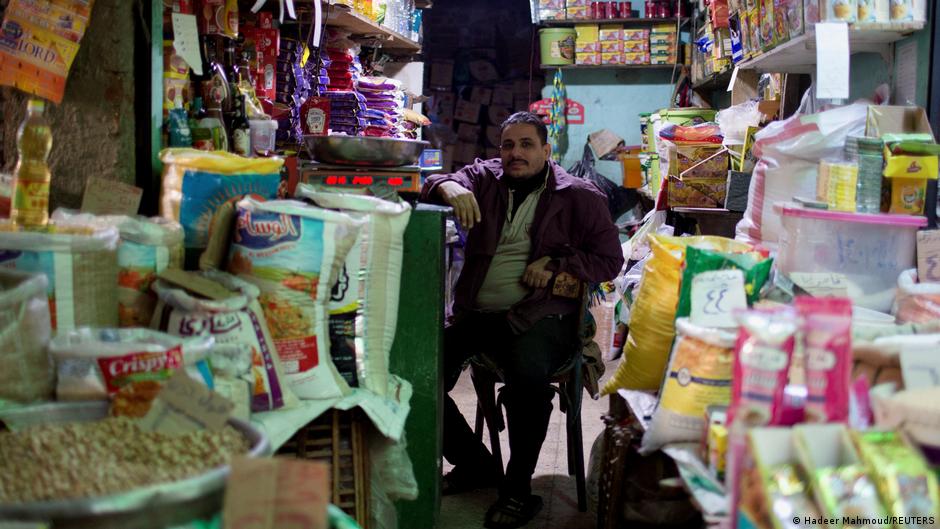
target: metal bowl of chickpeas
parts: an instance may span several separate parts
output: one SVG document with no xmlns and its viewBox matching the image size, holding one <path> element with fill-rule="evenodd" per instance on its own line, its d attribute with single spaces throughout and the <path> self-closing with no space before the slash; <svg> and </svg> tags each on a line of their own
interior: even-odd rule
<svg viewBox="0 0 940 529">
<path fill-rule="evenodd" d="M 261 457 L 269 453 L 270 445 L 264 434 L 246 422 L 232 419 L 219 431 L 200 431 L 174 436 L 141 430 L 133 419 L 125 417 L 109 417 L 107 402 L 89 402 L 44 404 L 0 412 L 0 420 L 10 431 L 0 431 L 0 520 L 10 520 L 51 523 L 53 528 L 120 528 L 163 529 L 211 517 L 220 511 L 231 458 L 238 456 Z"/>
</svg>

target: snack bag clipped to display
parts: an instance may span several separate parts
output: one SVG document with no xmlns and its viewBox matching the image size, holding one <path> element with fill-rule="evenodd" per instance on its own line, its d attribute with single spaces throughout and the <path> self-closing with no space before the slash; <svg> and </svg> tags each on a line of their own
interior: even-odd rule
<svg viewBox="0 0 940 529">
<path fill-rule="evenodd" d="M 675 318 L 679 294 L 680 278 L 686 249 L 691 246 L 722 252 L 744 252 L 752 250 L 751 246 L 727 238 L 707 236 L 687 237 L 674 237 L 662 235 L 649 235 L 652 256 L 646 263 L 636 300 L 631 309 L 629 332 L 623 358 L 615 374 L 604 387 L 602 395 L 610 394 L 621 388 L 654 391 L 658 389 L 662 381 L 675 333 Z"/>
<path fill-rule="evenodd" d="M 909 446 L 897 432 L 867 431 L 869 432 L 854 432 L 854 439 L 860 455 L 877 486 L 882 499 L 891 517 L 905 517 L 909 523 L 902 526 L 917 529 L 940 526 L 940 493 L 938 489 L 937 475 L 932 471 L 921 455 Z"/>
<path fill-rule="evenodd" d="M 849 298 L 820 298 L 800 296 L 795 299 L 795 306 L 802 320 L 801 326 L 805 357 L 806 382 L 808 393 L 805 409 L 806 422 L 843 422 L 848 419 L 851 387 L 852 353 L 851 338 L 852 304 Z"/>
<path fill-rule="evenodd" d="M 336 366 L 352 386 L 357 379 L 361 386 L 383 397 L 388 393 L 389 357 L 396 330 L 404 232 L 411 214 L 411 207 L 405 202 L 393 202 L 372 197 L 347 194 L 319 192 L 301 183 L 296 192 L 297 198 L 305 198 L 319 206 L 353 214 L 366 214 L 367 221 L 348 256 L 340 277 L 334 286 L 331 297 L 330 316 L 331 353 Z M 349 369 L 344 369 L 340 364 L 340 357 L 350 358 Z"/>
<path fill-rule="evenodd" d="M 758 309 L 742 311 L 736 316 L 741 327 L 735 348 L 731 405 L 728 411 L 728 419 L 732 424 L 738 421 L 750 426 L 778 425 L 782 423 L 784 408 L 784 395 L 799 327 L 796 313 L 790 308 L 772 309 Z"/>
<path fill-rule="evenodd" d="M 251 385 L 251 409 L 257 412 L 292 407 L 299 403 L 287 386 L 286 379 L 262 310 L 258 302 L 259 290 L 256 286 L 223 272 L 212 271 L 192 275 L 192 282 L 187 289 L 177 287 L 160 279 L 152 286 L 160 299 L 150 327 L 178 336 L 211 336 L 216 342 L 212 355 L 229 359 L 232 365 L 241 354 L 240 350 L 247 348 L 247 355 Z M 223 299 L 206 299 L 195 294 L 202 294 L 194 283 L 203 279 L 231 294 Z M 231 370 L 229 379 L 243 375 L 244 370 Z"/>
<path fill-rule="evenodd" d="M 149 385 L 154 382 L 164 383 L 179 369 L 185 369 L 194 380 L 201 381 L 211 389 L 212 377 L 205 359 L 214 342 L 211 337 L 183 339 L 147 329 L 96 329 L 84 327 L 69 332 L 61 332 L 49 343 L 49 351 L 56 364 L 57 372 L 56 396 L 60 400 L 99 400 L 114 395 L 127 386 L 140 384 Z"/>
<path fill-rule="evenodd" d="M 680 287 L 679 300 L 676 313 L 677 318 L 688 317 L 691 313 L 692 300 L 691 296 L 693 279 L 697 275 L 704 272 L 719 270 L 738 269 L 744 273 L 746 295 L 748 304 L 752 304 L 758 300 L 762 288 L 769 278 L 773 260 L 757 252 L 751 251 L 737 253 L 717 252 L 693 247 L 687 249 Z"/>
<path fill-rule="evenodd" d="M 298 201 L 284 200 L 261 202 L 247 198 L 238 203 L 237 219 L 228 261 L 228 270 L 258 287 L 261 293 L 259 300 L 291 388 L 300 399 L 317 399 L 341 397 L 349 393 L 349 386 L 338 372 L 330 356 L 328 307 L 332 288 L 357 237 L 364 221 L 345 214 L 313 207 Z"/>
<path fill-rule="evenodd" d="M 684 317 L 676 321 L 677 334 L 660 394 L 659 404 L 653 415 L 651 423 L 643 437 L 640 454 L 648 454 L 669 443 L 699 441 L 706 426 L 705 419 L 706 407 L 713 405 L 726 405 L 730 402 L 732 367 L 736 334 L 727 330 L 707 328 L 692 324 Z"/>
</svg>

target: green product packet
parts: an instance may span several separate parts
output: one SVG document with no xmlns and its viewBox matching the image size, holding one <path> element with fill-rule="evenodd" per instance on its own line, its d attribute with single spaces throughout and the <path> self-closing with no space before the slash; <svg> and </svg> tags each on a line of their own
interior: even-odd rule
<svg viewBox="0 0 940 529">
<path fill-rule="evenodd" d="M 691 247 L 686 248 L 685 264 L 681 280 L 679 301 L 676 318 L 687 317 L 691 314 L 691 291 L 692 279 L 697 275 L 704 272 L 732 269 L 738 269 L 743 271 L 748 304 L 750 305 L 757 301 L 762 288 L 769 278 L 773 262 L 773 258 L 761 258 L 756 252 L 746 253 L 725 253 Z"/>
</svg>

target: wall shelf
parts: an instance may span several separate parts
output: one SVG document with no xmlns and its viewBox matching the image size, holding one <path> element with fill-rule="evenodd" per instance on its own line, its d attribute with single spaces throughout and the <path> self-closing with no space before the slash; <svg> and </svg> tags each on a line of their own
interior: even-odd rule
<svg viewBox="0 0 940 529">
<path fill-rule="evenodd" d="M 545 20 L 540 22 L 541 26 L 552 27 L 572 27 L 577 24 L 612 24 L 635 25 L 645 25 L 649 26 L 661 24 L 676 24 L 678 20 L 681 26 L 688 22 L 691 18 L 684 18 L 680 19 L 674 18 L 620 18 L 618 19 L 577 19 L 555 20 Z"/>
<path fill-rule="evenodd" d="M 740 69 L 754 70 L 764 73 L 814 73 L 816 69 L 816 48 L 815 29 L 810 29 L 804 34 L 781 44 L 762 54 L 738 64 Z M 924 27 L 924 23 L 912 23 L 898 24 L 854 25 L 849 27 L 850 53 L 870 52 L 886 54 L 890 51 L 889 45 L 906 37 Z"/>
<path fill-rule="evenodd" d="M 322 0 L 323 12 L 328 26 L 347 31 L 351 34 L 354 40 L 371 39 L 380 43 L 382 49 L 387 51 L 404 54 L 415 54 L 421 52 L 421 45 L 399 33 L 378 24 L 374 21 L 344 5 L 332 4 L 330 0 Z M 297 10 L 298 20 L 308 24 L 312 16 L 312 2 L 317 0 L 297 1 Z"/>
<path fill-rule="evenodd" d="M 697 90 L 701 89 L 706 90 L 722 90 L 726 88 L 730 82 L 730 78 L 732 74 L 732 69 L 728 69 L 710 74 L 703 79 L 694 83 L 693 84 L 693 88 Z"/>
<path fill-rule="evenodd" d="M 681 64 L 666 64 L 662 65 L 640 64 L 635 65 L 547 65 L 541 65 L 541 69 L 546 70 L 553 70 L 557 69 L 568 70 L 671 70 L 676 67 L 681 67 L 685 65 Z"/>
</svg>

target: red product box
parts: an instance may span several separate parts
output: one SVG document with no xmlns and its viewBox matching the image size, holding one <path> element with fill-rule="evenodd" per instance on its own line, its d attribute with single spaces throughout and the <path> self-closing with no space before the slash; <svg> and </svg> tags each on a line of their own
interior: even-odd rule
<svg viewBox="0 0 940 529">
<path fill-rule="evenodd" d="M 258 70 L 255 75 L 256 85 L 256 91 L 259 98 L 274 99 L 276 90 L 276 69 L 279 50 L 279 29 L 263 28 L 254 28 L 243 30 L 246 40 L 254 41 L 257 54 Z M 261 18 L 262 27 L 265 19 Z M 270 13 L 262 13 L 270 17 Z"/>
</svg>

